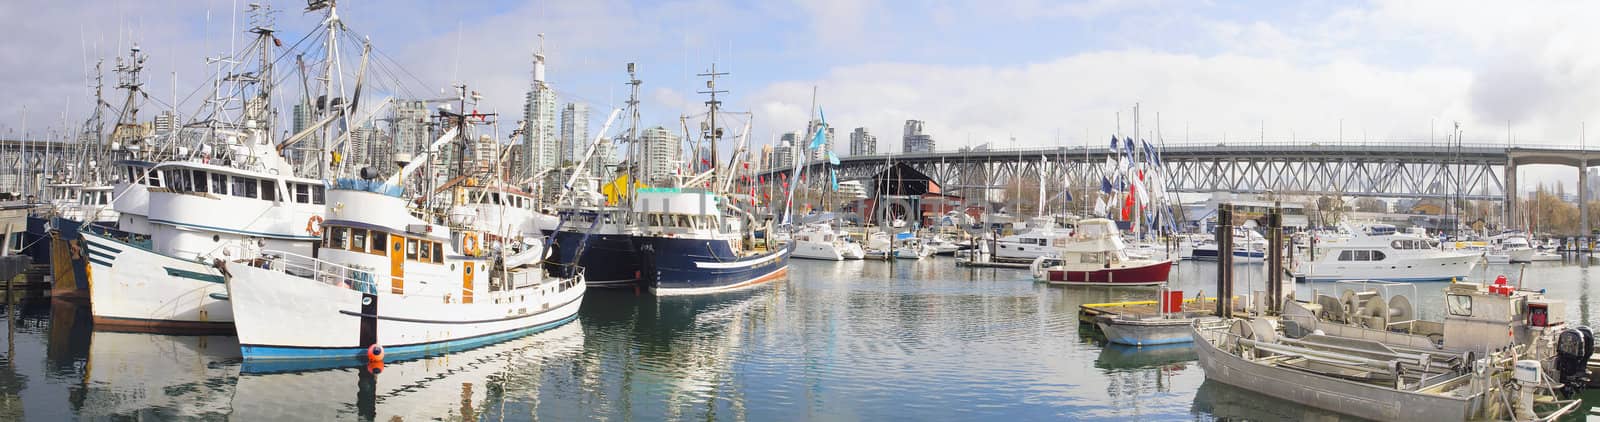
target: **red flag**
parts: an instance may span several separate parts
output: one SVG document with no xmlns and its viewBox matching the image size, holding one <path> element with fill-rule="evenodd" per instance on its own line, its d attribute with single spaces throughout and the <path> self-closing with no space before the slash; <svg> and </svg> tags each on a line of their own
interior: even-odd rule
<svg viewBox="0 0 1600 422">
<path fill-rule="evenodd" d="M 1130 214 L 1134 206 L 1134 197 L 1131 192 L 1125 196 L 1124 206 L 1122 208 L 1122 220 L 1128 220 L 1132 217 Z"/>
<path fill-rule="evenodd" d="M 782 183 L 782 187 L 785 189 L 789 189 L 789 185 L 787 181 L 783 181 Z"/>
<path fill-rule="evenodd" d="M 780 173 L 780 175 L 785 182 L 788 180 L 787 175 L 787 173 Z"/>
<path fill-rule="evenodd" d="M 744 162 L 746 163 L 743 163 L 743 168 L 748 169 L 750 167 L 748 162 Z"/>
</svg>

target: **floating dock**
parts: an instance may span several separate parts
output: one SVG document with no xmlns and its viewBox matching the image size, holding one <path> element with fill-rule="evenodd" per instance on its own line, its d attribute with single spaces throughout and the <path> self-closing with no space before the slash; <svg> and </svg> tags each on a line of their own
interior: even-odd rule
<svg viewBox="0 0 1600 422">
<path fill-rule="evenodd" d="M 1128 316 L 1136 318 L 1156 317 L 1160 315 L 1158 301 L 1154 300 L 1133 301 L 1085 304 L 1079 306 L 1079 321 L 1085 323 L 1094 323 L 1096 318 L 1103 316 Z M 1183 311 L 1206 315 L 1210 315 L 1215 313 L 1217 299 L 1212 297 L 1204 298 L 1188 298 L 1183 300 Z M 1239 303 L 1236 298 L 1235 303 Z"/>
</svg>

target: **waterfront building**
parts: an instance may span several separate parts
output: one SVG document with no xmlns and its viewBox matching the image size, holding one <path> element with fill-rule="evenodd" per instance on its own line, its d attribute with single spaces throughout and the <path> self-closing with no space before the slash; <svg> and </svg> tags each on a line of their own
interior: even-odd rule
<svg viewBox="0 0 1600 422">
<path fill-rule="evenodd" d="M 873 135 L 869 133 L 865 127 L 856 127 L 850 135 L 850 156 L 874 155 L 877 154 L 877 138 Z"/>
</svg>

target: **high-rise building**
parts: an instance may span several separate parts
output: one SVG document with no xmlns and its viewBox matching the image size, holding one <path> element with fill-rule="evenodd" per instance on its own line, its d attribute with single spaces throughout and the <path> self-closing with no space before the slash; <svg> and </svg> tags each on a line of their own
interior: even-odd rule
<svg viewBox="0 0 1600 422">
<path fill-rule="evenodd" d="M 611 167 L 614 159 L 616 142 L 609 138 L 601 138 L 598 142 L 595 148 L 596 150 L 587 165 L 590 175 L 603 181 L 611 179 Z"/>
<path fill-rule="evenodd" d="M 757 169 L 761 171 L 771 170 L 775 168 L 773 163 L 774 149 L 773 145 L 764 145 L 761 149 Z"/>
<path fill-rule="evenodd" d="M 560 151 L 556 128 L 556 96 L 554 90 L 545 82 L 545 57 L 542 50 L 534 53 L 534 57 L 531 86 L 525 98 L 524 117 L 525 124 L 523 141 L 528 168 L 526 174 L 535 174 L 542 170 L 554 167 L 559 164 Z"/>
<path fill-rule="evenodd" d="M 857 127 L 852 132 L 850 138 L 850 155 L 854 156 L 873 155 L 877 154 L 877 138 L 868 132 L 866 128 L 862 127 Z"/>
<path fill-rule="evenodd" d="M 589 109 L 587 104 L 577 103 L 568 103 L 561 108 L 559 139 L 561 152 L 558 160 L 575 163 L 581 159 L 581 155 L 585 152 L 590 141 L 588 128 L 589 118 Z"/>
<path fill-rule="evenodd" d="M 370 153 L 369 147 L 374 143 L 374 138 L 377 132 L 376 128 L 366 125 L 355 127 L 350 132 L 350 136 L 348 141 L 347 156 L 343 159 L 347 162 L 351 163 L 356 167 L 369 163 Z"/>
<path fill-rule="evenodd" d="M 903 153 L 931 153 L 935 151 L 935 143 L 932 137 L 924 132 L 924 122 L 919 120 L 906 120 L 903 135 Z"/>
<path fill-rule="evenodd" d="M 680 138 L 661 126 L 656 126 L 642 131 L 639 142 L 644 146 L 645 158 L 645 180 L 650 183 L 661 183 L 669 181 L 677 172 L 678 167 L 683 164 L 683 159 L 680 155 L 682 149 Z"/>
<path fill-rule="evenodd" d="M 176 116 L 171 110 L 161 112 L 154 117 L 152 126 L 155 135 L 164 135 L 173 132 L 176 128 Z"/>
<path fill-rule="evenodd" d="M 392 124 L 394 131 L 392 153 L 414 155 L 429 144 L 427 123 L 428 113 L 427 104 L 422 101 L 399 101 L 392 107 Z"/>
<path fill-rule="evenodd" d="M 772 161 L 772 166 L 779 169 L 791 167 L 795 165 L 796 157 L 796 151 L 795 147 L 796 143 L 800 137 L 800 133 L 791 132 L 783 135 L 780 139 L 779 143 L 774 149 Z"/>
<path fill-rule="evenodd" d="M 820 148 L 814 149 L 810 149 L 810 145 L 814 141 L 814 137 L 818 127 L 822 124 L 820 121 L 814 120 L 808 124 L 807 138 L 796 144 L 799 147 L 807 149 L 811 161 L 818 161 L 827 160 L 827 151 L 833 151 L 835 143 L 835 132 L 833 126 L 827 126 L 824 132 L 824 143 Z"/>
<path fill-rule="evenodd" d="M 315 123 L 315 108 L 308 102 L 303 101 L 292 106 L 292 127 L 291 134 L 302 132 L 313 123 Z"/>
</svg>

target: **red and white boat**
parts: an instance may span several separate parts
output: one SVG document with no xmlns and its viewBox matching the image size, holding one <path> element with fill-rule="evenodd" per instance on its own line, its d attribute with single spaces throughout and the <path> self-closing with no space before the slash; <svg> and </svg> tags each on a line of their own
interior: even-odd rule
<svg viewBox="0 0 1600 422">
<path fill-rule="evenodd" d="M 1067 239 L 1054 248 L 1053 256 L 1043 256 L 1034 260 L 1031 270 L 1036 280 L 1056 284 L 1095 285 L 1155 285 L 1167 283 L 1172 261 L 1130 258 L 1126 252 L 1126 246 L 1118 232 L 1115 223 L 1110 220 L 1098 218 L 1079 221 L 1077 227 Z"/>
</svg>

